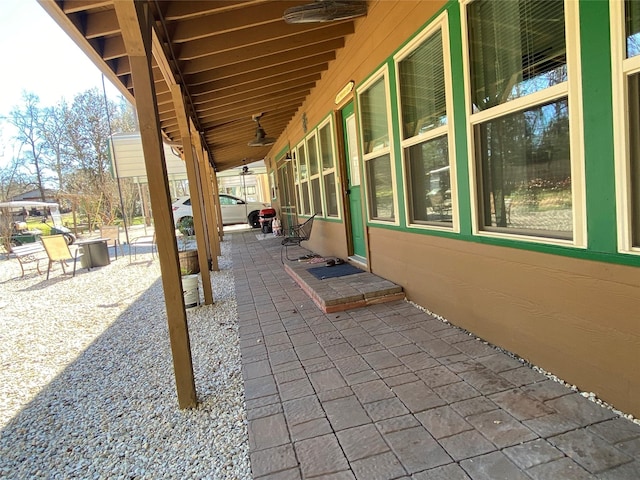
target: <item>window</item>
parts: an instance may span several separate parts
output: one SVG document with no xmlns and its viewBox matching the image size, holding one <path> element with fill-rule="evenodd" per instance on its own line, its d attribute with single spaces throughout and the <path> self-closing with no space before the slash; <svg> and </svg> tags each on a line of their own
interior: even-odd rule
<svg viewBox="0 0 640 480">
<path fill-rule="evenodd" d="M 293 174 L 295 197 L 296 204 L 298 208 L 298 213 L 303 213 L 302 203 L 302 199 L 300 193 L 300 179 L 299 174 L 300 170 L 297 152 L 297 149 L 293 149 L 292 154 Z"/>
<path fill-rule="evenodd" d="M 407 202 L 407 216 L 409 224 L 435 226 L 449 228 L 453 226 L 452 172 L 449 151 L 450 135 L 448 113 L 449 95 L 447 89 L 450 77 L 449 71 L 444 59 L 450 57 L 444 44 L 447 40 L 446 15 L 439 20 L 435 22 L 432 27 L 396 55 L 396 61 L 398 74 L 400 115 L 402 122 L 402 141 Z"/>
<path fill-rule="evenodd" d="M 219 196 L 220 205 L 235 205 L 237 204 L 237 200 L 235 198 L 223 195 Z"/>
<path fill-rule="evenodd" d="M 309 188 L 308 167 L 305 143 L 303 141 L 297 148 L 296 162 L 298 167 L 298 175 L 299 183 L 297 187 L 298 190 L 299 210 L 303 215 L 311 215 L 311 205 L 309 193 Z"/>
<path fill-rule="evenodd" d="M 339 217 L 338 194 L 338 187 L 336 179 L 336 174 L 333 135 L 333 124 L 330 116 L 329 120 L 319 127 L 318 132 L 318 138 L 321 161 L 326 205 L 326 217 Z"/>
<path fill-rule="evenodd" d="M 369 186 L 370 203 L 369 206 L 372 219 L 377 219 L 394 220 L 393 186 L 390 157 L 387 153 L 386 155 L 374 157 L 366 163 L 367 169 L 367 179 Z"/>
<path fill-rule="evenodd" d="M 385 70 L 366 84 L 358 93 L 362 138 L 364 167 L 366 179 L 369 218 L 374 221 L 395 222 L 396 218 L 396 204 L 394 187 L 395 177 L 392 165 L 392 161 L 389 128 L 387 75 Z"/>
<path fill-rule="evenodd" d="M 620 136 L 620 141 L 615 142 L 616 151 L 618 222 L 619 250 L 626 252 L 640 252 L 640 1 L 627 0 L 623 2 L 611 2 L 612 35 L 614 50 L 614 111 L 619 113 L 615 119 L 615 130 Z"/>
<path fill-rule="evenodd" d="M 299 210 L 304 215 L 315 215 L 328 217 L 339 217 L 338 202 L 338 183 L 335 162 L 333 135 L 333 126 L 332 117 L 328 117 L 317 129 L 313 129 L 298 145 L 293 154 L 294 176 L 296 188 L 296 198 Z"/>
<path fill-rule="evenodd" d="M 309 169 L 311 194 L 311 214 L 323 215 L 322 200 L 322 195 L 320 181 L 320 172 L 318 154 L 318 148 L 316 138 L 316 133 L 311 133 L 306 140 L 308 161 Z"/>
<path fill-rule="evenodd" d="M 477 0 L 466 4 L 466 17 L 468 33 L 470 119 L 472 124 L 478 216 L 477 231 L 505 233 L 541 239 L 571 240 L 575 244 L 584 245 L 581 163 L 578 159 L 581 148 L 571 143 L 572 118 L 579 118 L 578 101 L 572 101 L 570 97 L 579 95 L 568 86 L 578 84 L 577 79 L 570 79 L 568 65 L 577 52 L 568 52 L 565 24 L 565 9 L 570 17 L 577 19 L 577 2 L 553 0 L 518 0 L 503 2 Z M 577 35 L 578 27 L 571 29 L 571 35 Z"/>
<path fill-rule="evenodd" d="M 277 190 L 275 180 L 275 175 L 273 171 L 272 170 L 269 174 L 269 182 L 272 200 L 276 200 L 277 198 Z"/>
</svg>

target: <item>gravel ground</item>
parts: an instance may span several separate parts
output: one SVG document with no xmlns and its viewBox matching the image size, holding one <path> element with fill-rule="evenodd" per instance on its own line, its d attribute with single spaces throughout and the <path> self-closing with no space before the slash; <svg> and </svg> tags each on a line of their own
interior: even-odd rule
<svg viewBox="0 0 640 480">
<path fill-rule="evenodd" d="M 139 255 L 132 265 L 127 256 L 90 272 L 80 269 L 73 278 L 56 265 L 49 280 L 30 269 L 22 279 L 17 260 L 0 259 L 0 478 L 108 479 L 250 479 L 247 427 L 237 333 L 237 308 L 231 264 L 230 240 L 225 242 L 219 272 L 211 272 L 216 304 L 188 310 L 189 329 L 199 405 L 197 409 L 179 410 L 177 401 L 159 264 L 150 254 Z"/>
</svg>

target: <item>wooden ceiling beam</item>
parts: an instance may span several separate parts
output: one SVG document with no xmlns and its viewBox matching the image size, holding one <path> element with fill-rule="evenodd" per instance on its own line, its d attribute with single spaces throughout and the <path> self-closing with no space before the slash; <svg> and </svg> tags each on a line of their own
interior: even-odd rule
<svg viewBox="0 0 640 480">
<path fill-rule="evenodd" d="M 257 78 L 252 80 L 246 81 L 241 84 L 234 84 L 224 80 L 216 81 L 194 87 L 191 90 L 191 94 L 196 95 L 214 91 L 218 92 L 220 97 L 226 94 L 234 94 L 240 91 L 249 91 L 253 89 L 260 88 L 267 83 L 261 78 Z M 290 82 L 292 86 L 298 83 L 309 82 L 311 78 L 319 80 L 321 76 L 317 68 L 312 67 L 304 69 L 297 70 L 295 77 L 288 73 L 282 73 L 269 78 L 269 83 L 274 84 Z"/>
<path fill-rule="evenodd" d="M 175 115 L 164 120 L 160 119 L 160 127 L 162 130 L 169 129 L 175 130 L 177 127 L 178 131 L 180 131 L 179 129 L 178 120 Z"/>
<path fill-rule="evenodd" d="M 115 60 L 116 65 L 113 69 L 118 77 L 131 74 L 131 68 L 130 64 L 129 57 L 126 56 Z"/>
<path fill-rule="evenodd" d="M 220 101 L 224 101 L 228 97 L 239 94 L 251 95 L 254 90 L 256 91 L 260 90 L 263 94 L 259 95 L 252 95 L 252 98 L 259 98 L 262 96 L 267 95 L 271 92 L 276 92 L 281 91 L 287 87 L 291 88 L 298 87 L 312 83 L 314 87 L 317 79 L 313 77 L 305 77 L 305 78 L 298 80 L 294 83 L 288 83 L 285 81 L 272 82 L 267 85 L 261 84 L 258 82 L 255 89 L 248 89 L 244 90 L 237 87 L 227 89 L 216 92 Z M 198 111 L 199 111 L 206 107 L 207 105 L 198 107 Z"/>
<path fill-rule="evenodd" d="M 288 52 L 294 52 L 320 44 L 320 50 L 334 43 L 334 50 L 344 47 L 344 35 L 341 34 L 343 27 L 334 30 L 324 30 L 322 36 L 311 34 L 307 35 L 303 34 L 295 35 L 283 38 L 277 38 L 263 42 L 256 47 L 244 49 L 240 48 L 220 52 L 216 51 L 195 61 L 180 62 L 183 74 L 187 75 L 225 66 L 253 62 L 265 57 L 271 57 L 284 54 Z M 305 52 L 301 52 L 300 56 L 305 56 Z"/>
<path fill-rule="evenodd" d="M 255 4 L 264 3 L 269 0 L 209 0 L 205 1 L 187 1 L 167 2 L 163 15 L 167 21 L 175 21 L 188 19 L 217 12 L 223 12 Z"/>
<path fill-rule="evenodd" d="M 236 142 L 237 146 L 242 148 L 246 147 L 248 142 L 255 138 L 255 124 L 253 125 L 243 125 L 239 127 L 207 128 L 205 131 L 205 138 L 207 138 L 207 143 L 211 143 L 213 147 L 217 150 L 218 146 L 226 144 L 232 146 L 232 142 Z M 265 130 L 268 132 L 277 128 L 280 132 L 288 124 L 290 113 L 288 113 L 287 118 L 278 123 L 274 123 L 271 128 Z"/>
<path fill-rule="evenodd" d="M 62 11 L 67 15 L 80 12 L 112 6 L 114 0 L 65 0 L 62 2 Z"/>
<path fill-rule="evenodd" d="M 248 91 L 240 91 L 234 94 L 226 95 L 223 97 L 218 95 L 217 92 L 211 92 L 201 95 L 192 97 L 193 101 L 196 106 L 200 105 L 201 107 L 196 107 L 200 110 L 203 105 L 212 103 L 215 105 L 222 105 L 245 99 L 253 98 L 289 90 L 304 89 L 310 89 L 314 87 L 316 81 L 312 80 L 305 83 L 295 83 L 285 84 L 265 85 L 259 88 Z"/>
<path fill-rule="evenodd" d="M 119 34 L 120 32 L 120 26 L 114 10 L 102 10 L 97 12 L 86 15 L 84 34 L 87 39 L 102 37 Z"/>
<path fill-rule="evenodd" d="M 113 59 L 120 58 L 126 55 L 126 51 L 122 37 L 118 35 L 119 36 L 114 36 L 103 38 L 101 42 L 101 50 L 102 58 L 106 61 Z"/>
<path fill-rule="evenodd" d="M 267 100 L 276 100 L 282 97 L 294 95 L 300 95 L 304 96 L 308 95 L 313 84 L 309 84 L 302 88 L 286 88 L 286 85 L 282 85 L 282 88 L 268 91 L 247 99 L 246 95 L 235 95 L 231 101 L 228 96 L 226 101 L 216 102 L 210 102 L 198 108 L 198 114 L 205 114 L 211 110 L 227 108 L 232 108 L 237 105 L 241 105 L 245 106 L 258 101 Z"/>
<path fill-rule="evenodd" d="M 194 78 L 201 74 L 205 74 L 212 72 L 216 78 L 223 78 L 244 73 L 255 71 L 271 66 L 282 65 L 300 59 L 305 59 L 318 56 L 324 56 L 326 62 L 335 59 L 335 50 L 341 48 L 343 44 L 342 39 L 337 39 L 327 42 L 309 45 L 298 49 L 284 51 L 278 54 L 263 56 L 228 65 L 223 66 L 199 72 L 193 75 Z M 188 83 L 192 82 L 192 76 L 184 74 Z"/>
<path fill-rule="evenodd" d="M 256 113 L 264 113 L 264 117 L 261 120 L 261 126 L 268 132 L 270 128 L 275 128 L 275 126 L 289 121 L 293 109 L 284 107 L 279 110 L 271 109 L 267 112 L 261 111 L 255 111 L 245 116 L 236 118 L 232 118 L 226 121 L 213 121 L 204 123 L 204 129 L 205 133 L 215 130 L 219 135 L 227 131 L 231 133 L 240 131 L 244 129 L 250 130 L 254 135 L 256 127 L 256 123 L 252 119 L 252 115 Z"/>
<path fill-rule="evenodd" d="M 266 25 L 282 21 L 283 12 L 292 5 L 290 1 L 271 1 L 267 4 L 258 4 L 246 6 L 242 9 L 242 16 L 233 10 L 222 11 L 176 22 L 172 26 L 171 42 L 176 43 L 182 43 L 214 36 L 233 31 L 246 29 L 248 25 L 255 26 Z M 271 28 L 277 28 L 274 24 Z"/>
<path fill-rule="evenodd" d="M 241 72 L 237 71 L 224 73 L 224 71 L 213 70 L 188 77 L 187 82 L 191 85 L 197 85 L 215 81 L 244 83 L 248 79 L 260 78 L 265 79 L 287 72 L 293 72 L 314 66 L 318 68 L 323 65 L 327 67 L 329 61 L 335 60 L 335 52 L 331 51 L 323 54 L 320 54 L 309 57 L 295 59 L 290 61 L 262 67 L 251 70 L 246 69 Z"/>
<path fill-rule="evenodd" d="M 271 146 L 258 147 L 254 146 L 250 146 L 245 143 L 244 145 L 235 145 L 228 143 L 219 144 L 213 140 L 212 144 L 215 145 L 217 157 L 216 158 L 216 165 L 221 166 L 220 169 L 227 169 L 236 167 L 244 164 L 245 163 L 252 163 L 264 158 L 271 148 Z"/>
<path fill-rule="evenodd" d="M 252 114 L 266 112 L 260 123 L 270 136 L 279 137 L 291 121 L 328 66 L 336 57 L 336 51 L 344 47 L 346 36 L 354 32 L 356 22 L 351 21 L 290 25 L 281 20 L 282 13 L 290 6 L 306 4 L 313 0 L 196 0 L 192 1 L 120 0 L 37 0 L 49 11 L 57 11 L 53 16 L 100 67 L 127 97 L 133 101 L 132 67 L 122 36 L 123 23 L 118 24 L 117 3 L 133 4 L 138 13 L 146 8 L 151 16 L 146 28 L 152 27 L 152 79 L 158 118 L 164 134 L 169 138 L 179 139 L 185 134 L 178 127 L 179 116 L 171 97 L 171 85 L 181 85 L 186 112 L 207 141 L 204 146 L 215 161 L 217 166 L 235 164 L 243 159 L 266 154 L 271 147 L 257 148 L 248 147 L 247 143 L 255 134 L 255 123 L 251 119 Z M 143 97 L 149 92 L 139 92 Z"/>
<path fill-rule="evenodd" d="M 213 111 L 202 112 L 198 112 L 198 116 L 203 122 L 207 122 L 211 120 L 221 119 L 249 117 L 254 113 L 286 107 L 290 105 L 298 105 L 302 103 L 305 97 L 303 94 L 295 94 L 290 96 L 280 98 L 276 100 L 264 100 L 260 102 L 252 102 L 232 108 Z"/>
<path fill-rule="evenodd" d="M 234 140 L 241 146 L 247 146 L 247 143 L 255 138 L 256 128 L 255 122 L 248 121 L 252 124 L 230 125 L 212 128 L 208 127 L 205 131 L 206 136 L 212 134 L 211 139 L 218 145 L 225 142 Z M 274 137 L 273 131 L 281 131 L 289 122 L 291 117 L 292 111 L 286 111 L 281 114 L 282 116 L 271 124 L 264 128 L 269 136 Z"/>
<path fill-rule="evenodd" d="M 311 23 L 303 24 L 285 24 L 283 20 L 280 24 L 255 26 L 218 35 L 214 39 L 205 38 L 182 44 L 177 55 L 180 61 L 192 60 L 210 55 L 212 51 L 219 52 L 241 48 L 245 49 L 278 38 L 292 37 L 292 41 L 298 41 L 300 46 L 336 37 L 336 31 L 340 31 L 345 35 L 354 31 L 353 21 L 331 23 L 329 26 L 324 23 L 316 24 Z M 254 53 L 259 54 L 259 49 Z M 307 35 L 299 35 L 303 33 Z"/>
</svg>

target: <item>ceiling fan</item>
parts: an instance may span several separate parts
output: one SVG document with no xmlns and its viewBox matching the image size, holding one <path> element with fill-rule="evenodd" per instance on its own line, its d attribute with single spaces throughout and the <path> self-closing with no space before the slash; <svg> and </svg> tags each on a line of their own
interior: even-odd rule
<svg viewBox="0 0 640 480">
<path fill-rule="evenodd" d="M 316 23 L 350 19 L 355 17 L 362 16 L 367 14 L 367 5 L 366 0 L 316 0 L 311 3 L 286 9 L 282 17 L 286 23 Z"/>
<path fill-rule="evenodd" d="M 247 165 L 243 165 L 238 174 L 242 176 L 247 175 L 253 175 L 254 173 L 254 171 L 250 170 L 248 166 Z"/>
<path fill-rule="evenodd" d="M 252 115 L 252 119 L 257 123 L 256 131 L 256 135 L 254 139 L 248 142 L 248 146 L 260 147 L 272 145 L 275 143 L 275 138 L 267 136 L 265 131 L 260 124 L 260 119 L 264 114 L 262 113 Z"/>
</svg>

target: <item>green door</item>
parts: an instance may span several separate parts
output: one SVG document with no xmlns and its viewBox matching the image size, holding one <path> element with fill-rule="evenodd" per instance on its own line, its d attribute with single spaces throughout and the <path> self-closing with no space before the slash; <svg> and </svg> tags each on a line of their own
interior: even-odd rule
<svg viewBox="0 0 640 480">
<path fill-rule="evenodd" d="M 361 192 L 361 179 L 360 160 L 357 145 L 357 141 L 356 120 L 354 112 L 353 101 L 345 106 L 342 110 L 345 156 L 347 160 L 347 187 L 351 222 L 350 228 L 353 245 L 353 254 L 361 260 L 366 262 L 366 247 Z"/>
</svg>

